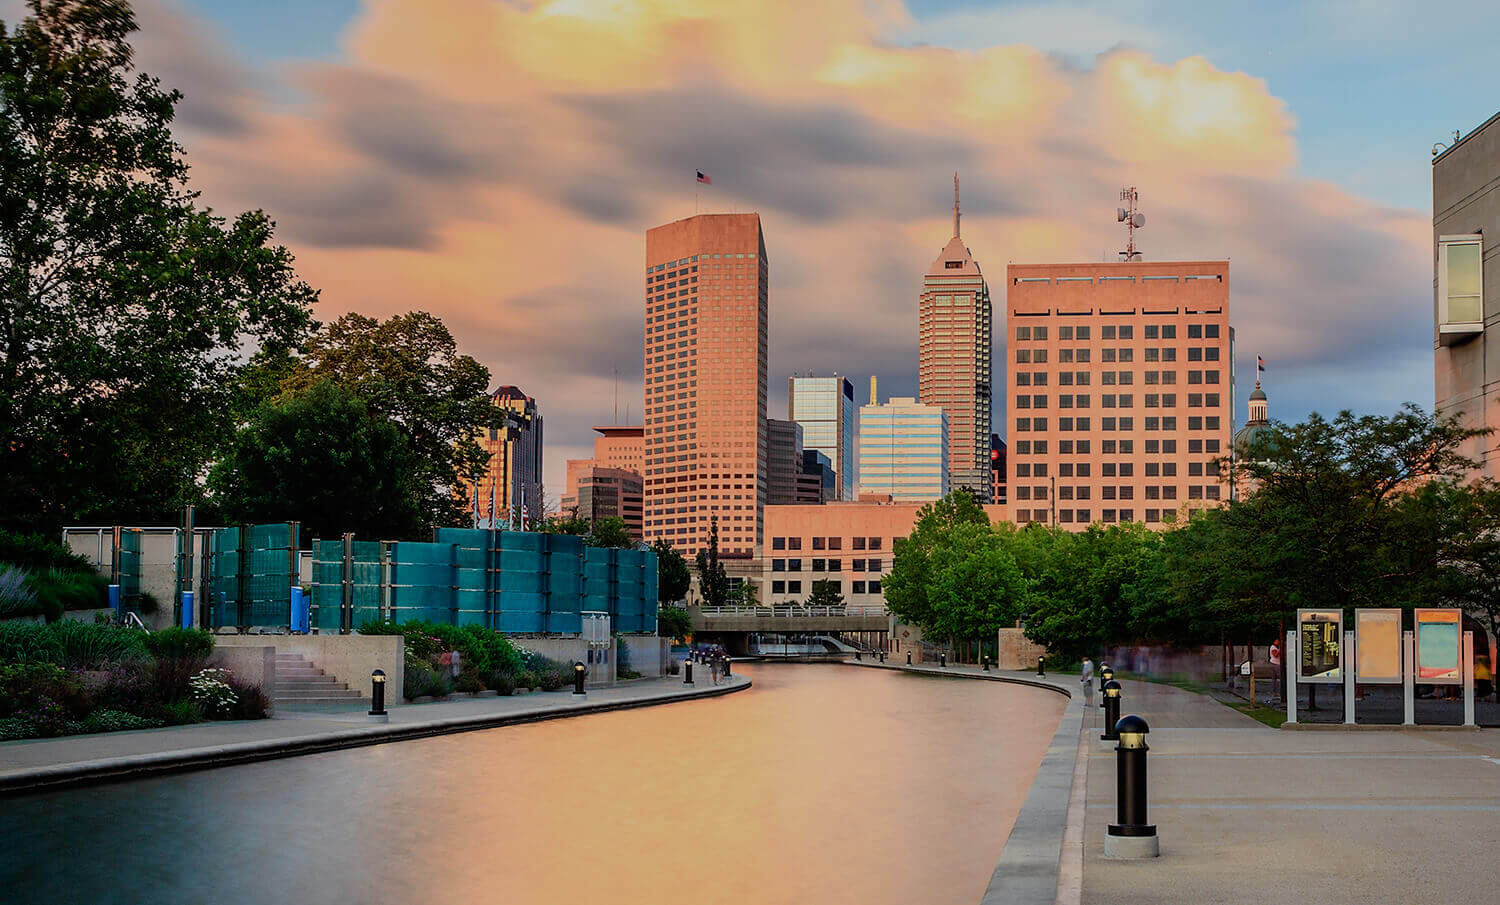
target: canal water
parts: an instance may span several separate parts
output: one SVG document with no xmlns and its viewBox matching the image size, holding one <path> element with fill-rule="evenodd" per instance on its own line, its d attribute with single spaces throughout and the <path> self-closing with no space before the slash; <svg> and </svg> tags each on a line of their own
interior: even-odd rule
<svg viewBox="0 0 1500 905">
<path fill-rule="evenodd" d="M 1026 687 L 824 665 L 767 664 L 743 666 L 754 688 L 721 698 L 439 737 L 54 793 L 0 800 L 0 899 L 7 903 L 363 903 L 735 905 L 742 903 L 978 903 L 1062 712 L 1062 696 Z"/>
</svg>

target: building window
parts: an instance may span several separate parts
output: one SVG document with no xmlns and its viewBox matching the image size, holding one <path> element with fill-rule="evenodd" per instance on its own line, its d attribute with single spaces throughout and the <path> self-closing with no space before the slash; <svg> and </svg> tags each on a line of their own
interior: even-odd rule
<svg viewBox="0 0 1500 905">
<path fill-rule="evenodd" d="M 833 551 L 840 551 L 842 548 L 842 537 L 828 537 L 828 550 Z M 831 568 L 836 569 L 839 567 L 833 565 Z"/>
<path fill-rule="evenodd" d="M 802 550 L 801 537 L 790 537 L 788 540 L 788 544 L 787 549 L 792 550 Z"/>
<path fill-rule="evenodd" d="M 787 572 L 800 572 L 802 569 L 802 559 L 789 559 L 787 562 Z"/>
<path fill-rule="evenodd" d="M 838 572 L 842 571 L 842 561 L 839 559 L 829 559 L 828 564 L 828 572 Z"/>
<path fill-rule="evenodd" d="M 852 581 L 852 594 L 865 594 L 866 582 L 862 581 Z"/>
<path fill-rule="evenodd" d="M 882 538 L 878 537 L 871 537 L 868 541 L 868 549 L 872 551 L 882 550 Z"/>
<path fill-rule="evenodd" d="M 773 572 L 780 572 L 785 571 L 786 562 L 785 559 L 778 558 L 772 560 L 772 568 Z"/>
<path fill-rule="evenodd" d="M 787 593 L 792 594 L 800 594 L 802 591 L 802 582 L 799 580 L 788 581 Z"/>
<path fill-rule="evenodd" d="M 786 550 L 786 537 L 773 537 L 772 544 L 772 550 Z"/>
<path fill-rule="evenodd" d="M 1477 234 L 1439 236 L 1437 272 L 1439 312 L 1439 340 L 1445 346 L 1466 340 L 1483 331 L 1482 270 L 1482 236 Z"/>
<path fill-rule="evenodd" d="M 821 536 L 812 537 L 812 548 L 814 551 L 826 549 L 826 538 Z"/>
<path fill-rule="evenodd" d="M 868 584 L 869 593 L 874 594 L 881 594 L 881 582 L 877 580 L 878 581 L 870 581 Z"/>
<path fill-rule="evenodd" d="M 865 572 L 865 565 L 866 561 L 863 559 L 853 559 L 851 566 L 851 571 L 856 572 Z"/>
<path fill-rule="evenodd" d="M 786 593 L 786 582 L 783 580 L 772 580 L 772 593 L 777 595 Z"/>
<path fill-rule="evenodd" d="M 814 572 L 822 572 L 826 571 L 826 561 L 823 559 L 815 559 L 812 560 L 811 570 Z"/>
</svg>

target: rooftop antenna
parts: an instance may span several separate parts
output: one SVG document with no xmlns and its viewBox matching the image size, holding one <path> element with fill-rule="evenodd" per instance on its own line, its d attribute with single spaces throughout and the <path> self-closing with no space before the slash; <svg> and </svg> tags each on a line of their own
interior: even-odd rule
<svg viewBox="0 0 1500 905">
<path fill-rule="evenodd" d="M 1446 145 L 1442 142 L 1438 142 L 1433 145 L 1432 150 L 1432 157 L 1438 156 L 1450 147 L 1450 145 Z M 1452 142 L 1455 146 L 1462 136 L 1460 130 L 1454 130 Z"/>
<path fill-rule="evenodd" d="M 619 424 L 618 391 L 618 367 L 614 367 L 614 374 L 613 397 L 613 417 L 612 424 Z"/>
<path fill-rule="evenodd" d="M 954 238 L 960 237 L 960 218 L 959 195 L 959 176 L 955 170 L 954 179 Z"/>
<path fill-rule="evenodd" d="M 1145 221 L 1144 214 L 1138 211 L 1138 193 L 1134 185 L 1120 190 L 1120 200 L 1126 203 L 1126 207 L 1117 208 L 1117 222 L 1126 223 L 1128 240 L 1126 249 L 1120 253 L 1122 262 L 1129 262 L 1139 259 L 1141 253 L 1136 250 L 1134 240 L 1134 231 L 1144 227 Z"/>
</svg>

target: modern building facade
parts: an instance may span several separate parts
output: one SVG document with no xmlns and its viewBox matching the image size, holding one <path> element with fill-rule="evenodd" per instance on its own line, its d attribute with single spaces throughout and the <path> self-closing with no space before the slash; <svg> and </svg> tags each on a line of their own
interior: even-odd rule
<svg viewBox="0 0 1500 905">
<path fill-rule="evenodd" d="M 488 466 L 479 483 L 478 494 L 480 517 L 488 521 L 489 503 L 493 489 L 495 520 L 502 523 L 523 512 L 530 519 L 539 519 L 543 513 L 542 461 L 543 453 L 543 420 L 535 400 L 513 385 L 500 386 L 491 395 L 491 402 L 504 412 L 501 426 L 487 429 L 480 439 L 481 445 L 490 456 Z"/>
<path fill-rule="evenodd" d="M 827 456 L 819 450 L 811 449 L 804 449 L 798 483 L 797 504 L 815 504 L 836 501 L 839 490 L 836 473 Z"/>
<path fill-rule="evenodd" d="M 609 516 L 617 516 L 624 519 L 633 537 L 639 540 L 642 536 L 642 478 L 639 470 L 643 452 L 641 444 L 642 428 L 637 426 L 620 426 L 612 425 L 593 428 L 602 435 L 595 439 L 594 457 L 589 459 L 569 459 L 566 464 L 566 489 L 561 501 L 562 512 L 593 520 Z"/>
<path fill-rule="evenodd" d="M 989 501 L 991 492 L 990 445 L 992 405 L 991 364 L 991 304 L 988 287 L 976 261 L 961 239 L 957 177 L 955 173 L 953 235 L 925 274 L 919 304 L 919 402 L 942 408 L 948 415 L 948 468 L 952 487 L 968 487 L 980 500 Z"/>
<path fill-rule="evenodd" d="M 855 492 L 855 404 L 853 383 L 841 376 L 818 377 L 810 375 L 793 375 L 788 382 L 789 418 L 802 426 L 804 449 L 822 452 L 829 461 L 837 479 L 835 499 L 853 500 Z"/>
<path fill-rule="evenodd" d="M 1012 265 L 1008 268 L 1006 306 L 1010 335 L 1008 421 L 1009 507 L 1017 524 L 1038 521 L 1080 531 L 1093 522 L 1143 521 L 1151 526 L 1180 519 L 1184 509 L 1214 506 L 1227 497 L 1214 460 L 1228 456 L 1232 427 L 1233 374 L 1227 261 L 1036 265 Z"/>
<path fill-rule="evenodd" d="M 1499 113 L 1433 158 L 1433 175 L 1435 408 L 1440 415 L 1459 415 L 1469 427 L 1500 427 L 1500 340 L 1491 331 L 1500 328 L 1500 189 L 1500 117 Z M 1482 463 L 1475 477 L 1500 478 L 1500 433 L 1471 439 L 1462 452 Z"/>
<path fill-rule="evenodd" d="M 664 538 L 690 557 L 707 543 L 710 525 L 717 521 L 721 556 L 752 557 L 760 540 L 761 517 L 766 501 L 766 415 L 767 393 L 768 263 L 758 214 L 700 214 L 648 230 L 646 242 L 644 366 L 644 533 L 647 541 Z"/>
<path fill-rule="evenodd" d="M 948 454 L 951 447 L 947 414 L 942 407 L 920 403 L 911 397 L 894 397 L 884 404 L 877 403 L 872 381 L 871 403 L 861 407 L 858 448 L 860 495 L 887 495 L 896 502 L 929 501 L 944 497 L 950 489 Z"/>
<path fill-rule="evenodd" d="M 992 434 L 990 444 L 991 501 L 998 505 L 1004 505 L 1007 501 L 1007 447 L 1005 441 L 996 434 Z"/>
<path fill-rule="evenodd" d="M 767 448 L 766 480 L 767 484 L 766 501 L 768 505 L 783 505 L 797 502 L 799 477 L 802 471 L 803 451 L 803 435 L 801 426 L 794 421 L 767 418 L 766 426 Z"/>
</svg>

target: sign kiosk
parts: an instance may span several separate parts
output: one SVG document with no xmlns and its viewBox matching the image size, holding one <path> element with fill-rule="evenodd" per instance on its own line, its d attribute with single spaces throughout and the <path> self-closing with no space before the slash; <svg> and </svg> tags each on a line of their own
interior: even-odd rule
<svg viewBox="0 0 1500 905">
<path fill-rule="evenodd" d="M 1297 685 L 1339 684 L 1344 682 L 1343 654 L 1345 648 L 1342 629 L 1343 623 L 1343 610 L 1322 610 L 1300 609 L 1298 613 L 1296 630 L 1288 632 L 1286 654 L 1288 668 L 1292 669 L 1289 692 L 1287 696 L 1287 723 L 1296 724 Z"/>
</svg>

